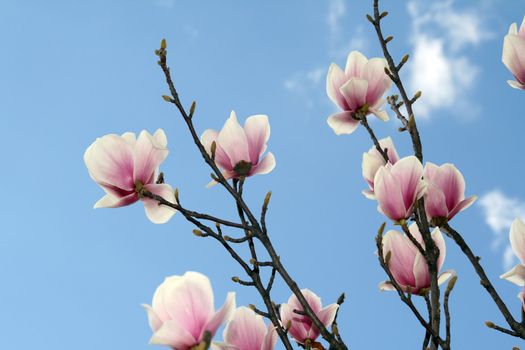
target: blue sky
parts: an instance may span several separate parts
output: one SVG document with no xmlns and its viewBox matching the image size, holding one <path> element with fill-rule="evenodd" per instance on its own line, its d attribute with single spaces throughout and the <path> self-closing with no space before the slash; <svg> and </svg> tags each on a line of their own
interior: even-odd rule
<svg viewBox="0 0 525 350">
<path fill-rule="evenodd" d="M 185 206 L 233 218 L 232 202 L 220 188 L 206 189 L 210 171 L 203 165 L 175 110 L 159 97 L 168 92 L 153 52 L 163 37 L 168 38 L 169 62 L 184 103 L 198 102 L 195 122 L 197 129 L 220 128 L 233 108 L 241 120 L 252 114 L 269 114 L 272 131 L 269 148 L 276 156 L 277 166 L 270 175 L 253 177 L 246 186 L 247 201 L 257 209 L 268 189 L 274 191 L 268 219 L 271 236 L 286 266 L 299 283 L 321 295 L 325 303 L 333 302 L 343 290 L 349 296 L 339 315 L 342 332 L 351 349 L 419 348 L 423 335 L 415 320 L 394 294 L 378 292 L 377 284 L 385 278 L 374 257 L 374 235 L 383 218 L 376 211 L 375 204 L 362 197 L 361 156 L 371 145 L 363 129 L 350 136 L 335 136 L 326 124 L 326 117 L 335 110 L 324 91 L 325 72 L 332 61 L 342 66 L 350 49 L 359 49 L 368 56 L 379 56 L 378 44 L 364 15 L 371 10 L 371 1 L 180 1 L 176 0 L 68 1 L 3 0 L 0 22 L 2 76 L 0 80 L 3 176 L 2 227 L 0 234 L 0 349 L 147 349 L 150 332 L 141 303 L 149 303 L 155 289 L 165 276 L 195 270 L 210 275 L 219 307 L 229 290 L 238 292 L 238 304 L 259 303 L 254 291 L 231 283 L 229 277 L 243 274 L 214 241 L 193 237 L 190 225 L 178 214 L 167 225 L 157 226 L 147 220 L 140 205 L 114 210 L 91 209 L 103 193 L 90 179 L 82 160 L 83 151 L 96 137 L 106 134 L 162 128 L 167 132 L 171 154 L 163 166 L 168 183 L 179 188 Z M 501 62 L 502 39 L 511 22 L 520 22 L 525 12 L 525 1 L 411 1 L 384 4 L 390 13 L 384 29 L 394 35 L 393 52 L 397 58 L 408 52 L 414 55 L 403 75 L 411 91 L 423 90 L 423 97 L 416 107 L 426 159 L 436 163 L 453 162 L 467 179 L 467 195 L 478 194 L 482 200 L 452 221 L 481 259 L 508 306 L 519 314 L 518 288 L 497 278 L 513 260 L 506 250 L 508 225 L 515 215 L 525 217 L 525 198 L 522 133 L 525 123 L 521 115 L 524 93 L 510 88 L 505 81 L 512 78 Z M 485 328 L 484 320 L 504 323 L 459 250 L 449 241 L 445 268 L 456 268 L 460 277 L 451 301 L 453 316 L 453 345 L 459 349 L 501 349 L 521 345 L 519 341 Z M 373 122 L 379 136 L 393 135 L 400 154 L 408 155 L 411 149 L 406 135 L 397 133 L 394 119 L 388 124 Z M 275 301 L 286 301 L 289 294 L 279 281 L 275 289 Z"/>
</svg>

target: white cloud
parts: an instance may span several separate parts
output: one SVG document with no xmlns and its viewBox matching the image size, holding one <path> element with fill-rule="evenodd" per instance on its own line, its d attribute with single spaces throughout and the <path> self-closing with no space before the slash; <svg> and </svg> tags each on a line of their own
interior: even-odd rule
<svg viewBox="0 0 525 350">
<path fill-rule="evenodd" d="M 502 259 L 504 270 L 508 270 L 514 264 L 516 259 L 510 247 L 508 237 L 508 233 L 512 222 L 515 218 L 519 217 L 525 220 L 525 202 L 516 198 L 512 198 L 507 196 L 499 190 L 493 190 L 481 197 L 478 203 L 484 210 L 485 220 L 494 233 L 493 248 L 499 250 L 504 243 L 505 246 Z"/>
<path fill-rule="evenodd" d="M 411 43 L 413 47 L 413 63 L 409 68 L 409 86 L 413 91 L 420 90 L 424 93 L 416 106 L 419 116 L 429 118 L 434 110 L 443 109 L 452 109 L 460 115 L 472 116 L 473 111 L 469 102 L 469 91 L 473 87 L 479 71 L 478 67 L 467 54 L 467 50 L 478 45 L 491 36 L 482 25 L 482 15 L 473 9 L 459 10 L 453 7 L 453 1 L 440 1 L 429 4 L 420 0 L 413 0 L 408 3 L 408 9 L 412 22 L 412 32 Z"/>
</svg>

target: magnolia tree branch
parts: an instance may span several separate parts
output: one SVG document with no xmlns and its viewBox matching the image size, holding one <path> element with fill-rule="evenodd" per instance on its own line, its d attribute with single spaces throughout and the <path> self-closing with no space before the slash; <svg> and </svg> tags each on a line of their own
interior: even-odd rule
<svg viewBox="0 0 525 350">
<path fill-rule="evenodd" d="M 276 327 L 282 342 L 287 349 L 291 349 L 291 345 L 285 331 L 280 324 L 276 310 L 270 296 L 270 291 L 273 285 L 276 273 L 280 276 L 296 297 L 303 308 L 304 315 L 311 319 L 316 328 L 320 331 L 322 337 L 329 343 L 330 349 L 339 350 L 346 350 L 347 346 L 332 332 L 325 327 L 308 303 L 297 284 L 285 268 L 268 235 L 265 218 L 270 197 L 270 192 L 266 197 L 263 205 L 260 222 L 256 218 L 244 200 L 242 194 L 244 180 L 233 180 L 233 186 L 227 181 L 215 163 L 213 154 L 209 154 L 201 143 L 194 126 L 192 119 L 195 109 L 195 101 L 191 106 L 188 114 L 182 104 L 172 79 L 170 70 L 167 64 L 166 43 L 163 39 L 160 50 L 155 51 L 159 58 L 158 63 L 163 71 L 170 91 L 171 96 L 164 96 L 165 100 L 175 105 L 184 120 L 195 144 L 204 160 L 213 171 L 212 178 L 218 183 L 225 188 L 235 201 L 241 225 L 220 219 L 216 221 L 211 217 L 201 217 L 203 219 L 222 223 L 226 226 L 242 229 L 246 235 L 242 238 L 232 239 L 215 232 L 197 220 L 191 213 L 177 204 L 171 203 L 147 191 L 143 191 L 142 195 L 158 200 L 160 205 L 167 205 L 173 208 L 180 210 L 184 217 L 203 231 L 201 236 L 209 236 L 219 241 L 240 265 L 252 280 L 244 284 L 254 286 L 258 291 L 266 306 L 268 312 L 259 312 L 269 318 Z M 241 258 L 227 242 L 240 243 L 248 242 L 253 269 Z M 258 240 L 262 245 L 271 259 L 271 264 L 258 263 L 254 240 Z M 264 286 L 261 280 L 259 266 L 267 265 L 272 267 L 272 273 L 269 282 Z M 236 283 L 241 279 L 235 278 Z"/>
<path fill-rule="evenodd" d="M 455 230 L 447 223 L 441 227 L 447 235 L 453 239 L 467 257 L 474 268 L 480 279 L 480 284 L 484 287 L 491 297 L 505 319 L 507 323 L 513 331 L 505 330 L 504 332 L 502 327 L 496 326 L 491 322 L 486 325 L 494 325 L 493 327 L 489 327 L 520 338 L 525 339 L 525 325 L 515 320 L 508 308 L 495 289 L 480 263 L 480 258 L 474 254 L 459 232 Z"/>
<path fill-rule="evenodd" d="M 410 134 L 412 141 L 414 153 L 421 163 L 423 158 L 422 144 L 415 120 L 412 106 L 419 96 L 415 96 L 411 100 L 408 96 L 400 77 L 399 72 L 408 59 L 408 55 L 404 56 L 399 64 L 396 65 L 389 51 L 387 44 L 393 37 L 385 38 L 382 32 L 381 21 L 389 13 L 385 12 L 379 13 L 379 0 L 373 0 L 373 17 L 369 15 L 367 17 L 374 27 L 384 55 L 389 67 L 384 70 L 396 86 L 401 96 L 409 117 L 405 118 L 401 113 L 398 107 L 396 114 Z M 419 199 L 415 209 L 414 217 L 425 244 L 425 252 L 423 255 L 428 264 L 430 280 L 431 325 L 433 330 L 432 343 L 432 348 L 436 350 L 439 342 L 438 336 L 440 329 L 440 291 L 438 283 L 438 274 L 437 263 L 439 256 L 439 250 L 432 238 L 424 207 L 424 199 Z"/>
</svg>

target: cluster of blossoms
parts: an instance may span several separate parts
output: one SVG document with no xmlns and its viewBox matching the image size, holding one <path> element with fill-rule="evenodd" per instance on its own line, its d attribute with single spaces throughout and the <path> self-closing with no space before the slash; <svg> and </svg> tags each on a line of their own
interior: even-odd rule
<svg viewBox="0 0 525 350">
<path fill-rule="evenodd" d="M 391 137 L 379 141 L 362 156 L 362 175 L 369 187 L 362 192 L 366 198 L 377 201 L 378 211 L 394 223 L 403 227 L 403 233 L 391 229 L 381 237 L 381 247 L 393 279 L 404 291 L 416 295 L 427 295 L 431 282 L 428 263 L 424 255 L 426 245 L 417 223 L 415 213 L 416 207 L 433 228 L 427 243 L 434 242 L 439 253 L 436 263 L 438 272 L 442 268 L 446 255 L 446 244 L 440 228 L 475 201 L 476 196 L 465 198 L 465 183 L 462 173 L 452 164 L 436 165 L 428 161 L 424 166 L 416 156 L 400 157 Z M 151 305 L 144 305 L 153 334 L 150 343 L 168 346 L 177 350 L 203 349 L 202 344 L 210 342 L 221 325 L 226 324 L 223 335 L 223 342 L 211 342 L 214 350 L 273 350 L 277 340 L 276 326 L 284 328 L 289 336 L 306 348 L 314 347 L 321 332 L 305 314 L 304 307 L 294 293 L 279 309 L 279 323 L 267 325 L 259 314 L 247 307 L 236 308 L 235 294 L 230 292 L 220 310 L 215 311 L 213 291 L 208 277 L 196 272 L 187 272 L 182 276 L 169 276 L 156 290 Z M 154 223 L 165 223 L 174 215 L 178 204 L 175 191 L 158 176 L 159 167 L 168 155 L 166 134 L 160 128 L 153 135 L 143 130 L 138 137 L 134 133 L 110 134 L 97 139 L 85 152 L 84 161 L 92 178 L 107 193 L 95 204 L 95 208 L 116 208 L 142 201 L 148 218 Z M 353 133 L 372 114 L 382 121 L 389 121 L 387 113 L 381 109 L 385 102 L 383 97 L 393 82 L 385 72 L 388 63 L 382 58 L 367 59 L 361 52 L 354 51 L 349 54 L 344 71 L 333 63 L 328 70 L 326 88 L 328 96 L 343 111 L 328 117 L 327 123 L 337 135 Z M 207 129 L 200 138 L 202 152 L 215 162 L 225 180 L 246 178 L 258 174 L 267 174 L 273 170 L 276 163 L 274 155 L 270 151 L 265 155 L 270 134 L 268 116 L 256 115 L 247 118 L 243 128 L 238 121 L 234 111 L 220 130 Z M 512 87 L 525 90 L 525 18 L 520 28 L 514 23 L 505 37 L 502 59 L 517 80 L 508 82 Z M 521 263 L 500 277 L 525 288 L 525 224 L 517 218 L 513 223 L 510 232 L 511 246 Z M 325 327 L 330 327 L 335 319 L 339 305 L 331 304 L 323 308 L 320 297 L 307 288 L 300 291 L 311 310 Z M 452 269 L 438 275 L 438 285 L 456 273 Z M 386 281 L 379 284 L 380 290 L 394 290 L 393 281 Z M 525 312 L 525 290 L 519 294 Z M 173 206 L 161 205 L 156 198 L 162 198 Z"/>
<path fill-rule="evenodd" d="M 362 192 L 368 199 L 377 200 L 379 212 L 398 224 L 403 224 L 412 217 L 416 203 L 420 198 L 424 198 L 427 219 L 436 226 L 451 219 L 459 212 L 467 208 L 475 201 L 476 197 L 465 198 L 465 181 L 458 169 L 452 163 L 439 166 L 429 162 L 423 167 L 418 158 L 411 156 L 400 158 L 392 140 L 390 137 L 377 141 L 382 153 L 374 146 L 362 156 L 362 174 L 369 188 Z M 358 127 L 360 120 L 371 113 L 384 121 L 388 120 L 387 114 L 380 109 L 384 102 L 383 95 L 390 88 L 391 80 L 385 73 L 387 66 L 386 60 L 379 58 L 368 59 L 359 52 L 355 51 L 349 54 L 344 72 L 335 63 L 330 66 L 327 78 L 327 94 L 343 112 L 328 117 L 328 124 L 336 134 L 350 134 Z M 416 295 L 430 286 L 429 270 L 426 261 L 408 236 L 392 229 L 384 235 L 382 244 L 384 255 L 390 254 L 389 267 L 397 283 L 406 290 Z M 437 264 L 439 270 L 444 262 L 446 249 L 443 237 L 437 226 L 431 234 L 440 252 Z M 409 228 L 410 234 L 425 248 L 418 226 L 414 222 Z M 443 283 L 454 271 L 447 271 L 441 275 L 438 282 Z M 379 285 L 382 290 L 391 290 L 392 286 L 388 281 Z"/>
<path fill-rule="evenodd" d="M 230 292 L 221 308 L 215 312 L 214 305 L 214 294 L 209 280 L 205 275 L 195 272 L 187 272 L 182 276 L 172 276 L 167 278 L 157 289 L 153 297 L 152 305 L 143 305 L 147 312 L 150 326 L 153 332 L 150 342 L 154 344 L 164 345 L 179 350 L 188 350 L 199 346 L 208 336 L 208 342 L 212 339 L 221 325 L 226 324 L 223 334 L 223 342 L 212 342 L 212 348 L 218 350 L 229 350 L 233 349 L 250 350 L 273 350 L 277 341 L 277 335 L 274 325 L 266 325 L 261 316 L 255 313 L 252 309 L 245 307 L 240 307 L 236 309 L 235 294 Z M 312 344 L 319 336 L 319 331 L 312 323 L 310 319 L 297 313 L 304 310 L 294 294 L 287 302 L 281 305 L 281 323 L 286 326 L 291 337 L 299 344 Z M 333 322 L 339 305 L 333 304 L 323 308 L 320 297 L 305 288 L 302 292 L 310 306 L 324 325 L 328 328 Z"/>
</svg>

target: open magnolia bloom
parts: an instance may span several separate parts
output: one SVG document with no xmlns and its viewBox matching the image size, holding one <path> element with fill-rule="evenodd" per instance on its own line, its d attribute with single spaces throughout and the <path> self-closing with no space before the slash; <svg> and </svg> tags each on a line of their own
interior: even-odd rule
<svg viewBox="0 0 525 350">
<path fill-rule="evenodd" d="M 513 268 L 509 271 L 502 275 L 500 277 L 509 281 L 519 286 L 525 286 L 525 224 L 518 218 L 516 218 L 511 225 L 510 232 L 509 236 L 510 240 L 511 247 L 514 253 L 518 258 L 520 262 Z"/>
<path fill-rule="evenodd" d="M 327 77 L 326 88 L 329 98 L 344 111 L 330 116 L 327 121 L 329 125 L 337 135 L 344 134 L 351 134 L 358 126 L 359 122 L 353 118 L 353 114 L 360 113 L 367 115 L 371 113 L 383 121 L 387 121 L 389 118 L 386 112 L 381 108 L 385 101 L 381 98 L 390 87 L 392 83 L 391 79 L 385 74 L 385 70 L 387 63 L 384 58 L 373 58 L 369 60 L 361 53 L 357 51 L 353 51 L 348 55 L 346 66 L 344 72 L 339 66 L 334 63 L 330 65 Z"/>
<path fill-rule="evenodd" d="M 505 36 L 504 41 L 502 57 L 502 61 L 515 77 L 517 81 L 508 80 L 508 83 L 511 87 L 524 90 L 525 88 L 525 16 L 519 30 L 516 23 L 513 23 L 510 27 L 507 35 Z"/>
<path fill-rule="evenodd" d="M 152 306 L 143 305 L 148 314 L 149 324 L 154 333 L 150 340 L 151 344 L 165 345 L 177 350 L 187 350 L 201 343 L 206 332 L 213 337 L 220 326 L 229 320 L 235 308 L 235 293 L 229 293 L 224 304 L 217 312 L 214 308 L 214 294 L 209 280 L 205 275 L 195 272 L 187 272 L 182 276 L 175 276 L 167 277 L 163 283 L 158 287 L 153 297 Z"/>
<path fill-rule="evenodd" d="M 452 219 L 457 213 L 469 207 L 478 197 L 472 196 L 466 199 L 464 194 L 465 190 L 465 182 L 462 174 L 454 165 L 449 163 L 439 166 L 427 161 L 424 171 L 424 176 L 427 186 L 425 197 L 425 210 L 429 219 L 448 220 Z"/>
<path fill-rule="evenodd" d="M 282 324 L 286 327 L 290 326 L 288 333 L 295 341 L 301 344 L 304 344 L 308 341 L 313 342 L 319 337 L 320 333 L 313 323 L 311 319 L 305 315 L 301 315 L 293 311 L 295 310 L 300 312 L 304 310 L 296 296 L 292 294 L 287 303 L 281 305 L 280 313 Z M 339 305 L 335 303 L 327 306 L 323 309 L 320 297 L 308 289 L 302 289 L 301 291 L 308 303 L 308 304 L 324 326 L 329 328 L 333 322 Z"/>
<path fill-rule="evenodd" d="M 215 141 L 215 162 L 221 169 L 226 179 L 247 177 L 259 174 L 265 174 L 271 172 L 276 164 L 274 155 L 270 152 L 264 157 L 262 156 L 266 149 L 268 140 L 270 135 L 270 127 L 267 115 L 256 115 L 248 117 L 245 122 L 244 128 L 238 123 L 236 115 L 233 110 L 220 132 L 210 129 L 205 130 L 201 137 L 201 142 L 210 156 L 212 155 L 212 145 Z"/>
<path fill-rule="evenodd" d="M 212 343 L 212 349 L 217 350 L 274 350 L 277 340 L 277 333 L 273 325 L 266 326 L 261 315 L 256 314 L 253 310 L 243 306 L 236 309 L 231 319 L 228 323 L 223 333 L 224 343 Z"/>
<path fill-rule="evenodd" d="M 154 223 L 166 223 L 176 211 L 168 206 L 159 206 L 157 201 L 140 196 L 139 192 L 143 189 L 158 195 L 171 202 L 175 201 L 173 188 L 166 184 L 156 184 L 156 173 L 159 166 L 166 158 L 168 154 L 166 135 L 162 129 L 158 129 L 153 135 L 144 130 L 140 134 L 138 139 L 134 133 L 128 132 L 121 135 L 111 134 L 98 138 L 85 150 L 84 161 L 92 179 L 100 185 L 107 194 L 94 205 L 95 208 L 113 208 L 127 206 L 141 199 L 144 204 L 147 217 Z"/>
<path fill-rule="evenodd" d="M 390 230 L 382 238 L 383 255 L 386 259 L 389 254 L 388 266 L 395 280 L 404 291 L 419 295 L 424 293 L 430 286 L 430 276 L 427 262 L 416 246 L 412 242 L 409 237 L 404 234 L 394 230 Z M 440 253 L 437 263 L 438 273 L 444 262 L 446 254 L 446 247 L 444 239 L 438 227 L 430 233 Z M 409 225 L 409 230 L 413 237 L 425 248 L 425 245 L 416 223 Z M 452 270 L 447 270 L 438 276 L 438 284 L 441 284 L 456 273 Z M 383 291 L 391 291 L 396 290 L 388 280 L 380 283 L 379 288 Z"/>
<path fill-rule="evenodd" d="M 380 167 L 386 165 L 387 163 L 381 154 L 376 148 L 375 146 L 372 146 L 367 153 L 363 153 L 362 162 L 362 174 L 370 189 L 361 191 L 368 199 L 375 199 L 374 188 L 374 178 Z M 400 159 L 391 138 L 387 137 L 378 141 L 382 149 L 387 149 L 388 161 L 389 164 L 394 164 Z"/>
<path fill-rule="evenodd" d="M 378 204 L 378 210 L 384 215 L 397 222 L 408 218 L 412 214 L 415 202 L 424 195 L 425 188 L 425 184 L 422 179 L 423 171 L 423 167 L 420 161 L 414 156 L 408 156 L 398 161 L 394 164 L 387 164 L 378 169 L 374 178 L 374 191 Z"/>
</svg>

